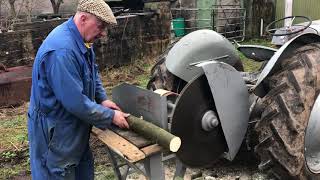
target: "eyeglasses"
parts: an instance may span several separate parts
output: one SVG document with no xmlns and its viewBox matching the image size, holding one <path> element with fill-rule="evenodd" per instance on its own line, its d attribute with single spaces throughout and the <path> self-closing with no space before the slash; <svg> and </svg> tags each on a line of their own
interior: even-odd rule
<svg viewBox="0 0 320 180">
<path fill-rule="evenodd" d="M 105 23 L 98 18 L 94 16 L 96 20 L 97 28 L 102 31 L 105 31 L 107 26 L 106 23 Z"/>
</svg>

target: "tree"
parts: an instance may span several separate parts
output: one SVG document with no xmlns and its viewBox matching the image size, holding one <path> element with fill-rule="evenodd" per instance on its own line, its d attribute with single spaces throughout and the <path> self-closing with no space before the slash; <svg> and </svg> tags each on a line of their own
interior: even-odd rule
<svg viewBox="0 0 320 180">
<path fill-rule="evenodd" d="M 60 5 L 63 3 L 63 0 L 50 0 L 53 10 L 53 11 L 54 14 L 58 14 L 59 12 Z"/>
<path fill-rule="evenodd" d="M 14 18 L 16 17 L 16 13 L 15 2 L 17 0 L 8 0 L 10 7 L 10 15 L 13 19 Z"/>
</svg>

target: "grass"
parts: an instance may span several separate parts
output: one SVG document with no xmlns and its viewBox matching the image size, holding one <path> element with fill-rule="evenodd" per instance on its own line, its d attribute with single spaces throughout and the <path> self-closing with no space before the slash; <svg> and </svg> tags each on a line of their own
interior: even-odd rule
<svg viewBox="0 0 320 180">
<path fill-rule="evenodd" d="M 28 160 L 25 160 L 18 164 L 2 166 L 0 166 L 0 179 L 9 179 L 13 177 L 13 176 L 17 176 L 19 175 L 24 176 L 30 174 L 30 164 Z"/>
<path fill-rule="evenodd" d="M 252 72 L 256 71 L 261 67 L 262 63 L 263 62 L 255 62 L 254 60 L 246 58 L 242 53 L 238 51 L 239 56 L 244 66 L 244 70 L 247 72 Z M 240 44 L 251 45 L 258 45 L 270 47 L 275 48 L 271 43 L 271 41 L 266 39 L 254 39 L 246 41 L 245 41 Z"/>
<path fill-rule="evenodd" d="M 6 119 L 1 120 L 0 127 L 0 135 L 1 133 L 0 140 L 0 145 L 1 151 L 5 151 L 13 149 L 15 150 L 19 150 L 27 146 L 28 144 L 27 140 L 28 141 L 26 125 L 26 116 L 24 115 L 17 115 L 19 116 L 10 117 Z"/>
<path fill-rule="evenodd" d="M 276 48 L 276 45 L 275 47 L 272 43 L 271 45 L 271 40 L 267 39 L 249 39 L 251 40 L 246 40 L 240 44 L 256 45 L 266 46 L 269 47 Z"/>
<path fill-rule="evenodd" d="M 28 104 L 27 102 L 22 106 L 17 108 L 13 108 L 1 109 L 0 114 L 0 163 L 0 179 L 8 179 L 13 176 L 24 174 L 29 174 L 30 170 L 28 154 L 28 147 L 27 124 L 27 119 L 25 114 Z"/>
<path fill-rule="evenodd" d="M 118 68 L 114 68 L 108 69 L 105 71 L 101 72 L 103 85 L 105 89 L 106 89 L 109 96 L 111 95 L 112 88 L 120 84 L 125 82 L 131 84 L 144 88 L 145 88 L 148 82 L 149 78 L 150 71 L 152 67 L 155 62 L 154 60 L 149 60 L 149 59 L 144 61 L 140 60 L 135 62 L 135 63 L 125 65 Z"/>
<path fill-rule="evenodd" d="M 116 179 L 116 177 L 113 171 L 113 170 L 112 166 L 108 165 L 109 166 L 103 165 L 97 165 L 95 168 L 95 179 L 98 180 L 112 180 Z"/>
<path fill-rule="evenodd" d="M 26 111 L 28 107 L 28 103 L 26 103 L 22 106 L 17 108 L 12 108 L 0 109 L 0 179 L 7 179 L 13 176 L 19 175 L 24 171 L 27 175 L 30 171 L 28 153 L 27 124 Z M 112 68 L 102 72 L 102 79 L 103 85 L 106 89 L 109 95 L 111 95 L 111 91 L 113 87 L 121 83 L 125 82 L 145 88 L 149 79 L 149 74 L 152 67 L 155 63 L 154 60 L 142 60 L 134 63 L 122 66 L 118 68 Z M 96 179 L 115 179 L 111 165 L 96 165 Z M 244 65 L 246 71 L 255 71 L 259 68 L 261 63 L 258 63 L 246 58 L 240 53 L 238 53 Z M 272 47 L 268 40 L 249 40 L 240 44 L 257 44 Z"/>
</svg>

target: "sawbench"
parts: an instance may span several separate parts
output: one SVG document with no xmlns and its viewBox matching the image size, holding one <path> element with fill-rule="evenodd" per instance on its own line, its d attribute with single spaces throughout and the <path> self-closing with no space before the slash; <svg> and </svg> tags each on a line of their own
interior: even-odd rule
<svg viewBox="0 0 320 180">
<path fill-rule="evenodd" d="M 126 179 L 129 174 L 133 172 L 136 172 L 143 175 L 148 179 L 163 180 L 165 179 L 164 175 L 163 160 L 163 148 L 157 144 L 156 144 L 133 132 L 128 130 L 122 130 L 117 128 L 111 129 L 103 130 L 93 127 L 92 134 L 105 144 L 112 164 L 115 175 L 118 180 Z"/>
</svg>

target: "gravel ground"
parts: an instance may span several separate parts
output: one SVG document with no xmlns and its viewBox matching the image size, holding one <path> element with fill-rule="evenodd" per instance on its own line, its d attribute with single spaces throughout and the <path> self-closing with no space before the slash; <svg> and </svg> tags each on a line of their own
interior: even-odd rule
<svg viewBox="0 0 320 180">
<path fill-rule="evenodd" d="M 251 153 L 246 152 L 242 152 L 238 154 L 234 161 L 230 162 L 226 160 L 221 160 L 217 162 L 209 168 L 187 168 L 185 175 L 183 179 L 190 180 L 194 179 L 199 180 L 262 180 L 271 179 L 265 174 L 261 173 L 258 169 L 258 162 Z M 115 179 L 114 173 L 106 151 L 105 146 L 98 141 L 92 138 L 91 142 L 91 146 L 95 157 L 96 168 L 96 172 L 95 179 L 100 180 L 111 179 L 109 180 Z M 164 162 L 165 174 L 165 179 L 168 180 L 174 179 L 173 178 L 175 170 L 175 162 L 173 159 Z M 127 180 L 142 180 L 146 179 L 142 174 L 133 173 L 128 176 Z M 181 179 L 183 178 L 175 178 L 177 179 Z"/>
<path fill-rule="evenodd" d="M 218 165 L 214 167 L 202 169 L 190 168 L 188 168 L 185 175 L 183 179 L 185 180 L 263 180 L 270 179 L 264 174 L 258 171 L 257 168 L 251 165 L 247 166 L 242 165 L 242 163 L 236 162 L 231 163 L 227 162 L 225 162 Z M 164 163 L 165 169 L 165 180 L 169 180 L 173 179 L 173 177 L 175 170 L 175 164 L 173 161 L 169 161 Z M 147 179 L 141 175 L 135 173 L 130 175 L 129 175 L 128 179 L 133 180 L 142 180 Z M 175 178 L 177 179 L 181 179 L 183 178 Z"/>
</svg>

